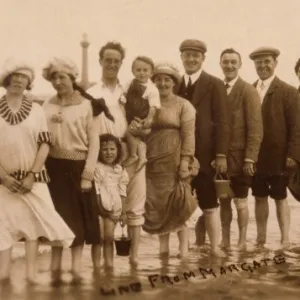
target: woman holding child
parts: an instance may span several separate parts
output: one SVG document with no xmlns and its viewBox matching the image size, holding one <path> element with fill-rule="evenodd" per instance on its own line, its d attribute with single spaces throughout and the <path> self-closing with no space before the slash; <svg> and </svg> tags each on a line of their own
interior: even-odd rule
<svg viewBox="0 0 300 300">
<path fill-rule="evenodd" d="M 192 105 L 188 101 L 173 94 L 173 89 L 180 79 L 178 72 L 174 67 L 167 64 L 161 64 L 156 66 L 152 78 L 159 91 L 161 103 L 161 107 L 154 118 L 151 130 L 146 142 L 147 148 L 147 164 L 146 175 L 147 193 L 145 221 L 143 228 L 146 232 L 153 234 L 159 234 L 160 246 L 160 254 L 168 254 L 169 250 L 169 234 L 172 232 L 178 232 L 180 255 L 182 257 L 186 257 L 188 253 L 188 229 L 185 223 L 191 216 L 197 207 L 197 203 L 193 196 L 189 182 L 192 176 L 197 169 L 197 162 L 194 157 L 195 143 L 194 133 L 195 123 L 195 111 Z"/>
</svg>

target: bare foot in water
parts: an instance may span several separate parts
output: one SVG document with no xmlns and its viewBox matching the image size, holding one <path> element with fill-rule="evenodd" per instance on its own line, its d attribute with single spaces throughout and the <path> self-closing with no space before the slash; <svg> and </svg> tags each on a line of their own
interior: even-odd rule
<svg viewBox="0 0 300 300">
<path fill-rule="evenodd" d="M 136 172 L 138 172 L 146 165 L 147 161 L 147 159 L 145 158 L 143 159 L 139 159 L 138 164 L 136 168 Z"/>
<path fill-rule="evenodd" d="M 241 251 L 245 251 L 246 249 L 246 241 L 239 241 L 237 245 L 238 250 Z"/>
<path fill-rule="evenodd" d="M 290 242 L 288 241 L 282 241 L 281 244 L 281 249 L 284 250 L 288 250 L 286 249 L 290 248 Z"/>
<path fill-rule="evenodd" d="M 129 262 L 132 267 L 136 267 L 138 264 L 138 262 L 137 257 L 136 257 L 132 255 L 130 255 L 129 260 Z"/>
<path fill-rule="evenodd" d="M 169 252 L 161 252 L 160 251 L 159 256 L 161 259 L 165 259 L 169 257 Z"/>
<path fill-rule="evenodd" d="M 226 240 L 223 240 L 222 238 L 222 240 L 219 247 L 222 249 L 226 249 L 230 248 L 230 242 Z"/>
<path fill-rule="evenodd" d="M 265 234 L 258 234 L 257 237 L 256 241 L 257 245 L 258 245 L 260 246 L 265 244 L 266 242 L 266 238 Z"/>
<path fill-rule="evenodd" d="M 224 258 L 226 257 L 226 254 L 221 250 L 217 248 L 218 249 L 212 249 L 211 251 L 211 255 L 215 257 Z"/>
</svg>

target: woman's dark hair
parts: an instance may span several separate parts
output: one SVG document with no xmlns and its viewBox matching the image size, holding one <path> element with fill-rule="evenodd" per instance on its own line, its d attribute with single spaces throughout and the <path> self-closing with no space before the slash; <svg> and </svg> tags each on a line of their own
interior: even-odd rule
<svg viewBox="0 0 300 300">
<path fill-rule="evenodd" d="M 6 88 L 10 85 L 12 76 L 12 74 L 9 74 L 3 81 L 3 87 Z M 29 82 L 26 88 L 26 90 L 30 91 L 32 89 L 31 86 L 30 79 Z"/>
<path fill-rule="evenodd" d="M 296 75 L 298 73 L 300 65 L 300 57 L 296 63 L 295 67 L 294 68 Z"/>
<path fill-rule="evenodd" d="M 99 58 L 102 59 L 104 55 L 105 50 L 109 49 L 118 51 L 121 55 L 121 59 L 122 61 L 125 57 L 125 50 L 122 45 L 118 42 L 115 42 L 112 41 L 108 42 L 100 49 L 99 54 Z"/>
<path fill-rule="evenodd" d="M 117 156 L 113 164 L 118 164 L 120 161 L 122 153 L 122 146 L 120 141 L 118 138 L 111 134 L 103 134 L 99 137 L 100 141 L 100 149 L 98 157 L 98 161 L 105 163 L 103 160 L 101 153 L 101 145 L 106 142 L 113 142 L 116 144 L 117 150 Z"/>
<path fill-rule="evenodd" d="M 88 93 L 82 88 L 78 85 L 73 77 L 69 75 L 71 78 L 73 82 L 73 89 L 77 91 L 85 98 L 91 101 L 92 108 L 93 112 L 93 116 L 97 116 L 101 114 L 103 112 L 107 118 L 114 122 L 114 118 L 110 112 L 103 98 L 99 98 L 97 99 L 92 96 Z"/>
</svg>

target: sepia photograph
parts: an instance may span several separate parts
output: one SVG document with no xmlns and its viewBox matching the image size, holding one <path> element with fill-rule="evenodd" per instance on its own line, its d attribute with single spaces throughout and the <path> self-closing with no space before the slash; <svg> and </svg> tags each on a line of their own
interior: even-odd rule
<svg viewBox="0 0 300 300">
<path fill-rule="evenodd" d="M 300 43 L 299 0 L 273 1 L 205 0 L 1 0 L 0 21 L 1 44 L 0 49 L 0 300 L 91 300 L 104 299 L 127 300 L 131 299 L 158 300 L 299 300 L 300 290 Z"/>
</svg>

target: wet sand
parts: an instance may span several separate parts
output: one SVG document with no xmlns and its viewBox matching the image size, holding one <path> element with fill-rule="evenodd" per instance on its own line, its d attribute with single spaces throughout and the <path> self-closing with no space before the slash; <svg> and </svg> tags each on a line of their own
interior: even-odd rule
<svg viewBox="0 0 300 300">
<path fill-rule="evenodd" d="M 283 299 L 288 300 L 299 299 L 300 295 L 300 204 L 290 198 L 292 217 L 291 224 L 291 237 L 292 245 L 290 249 L 284 252 L 279 250 L 279 230 L 276 219 L 275 207 L 270 200 L 270 213 L 268 229 L 268 241 L 264 249 L 258 249 L 255 244 L 256 229 L 255 225 L 253 199 L 249 198 L 250 216 L 248 234 L 247 251 L 239 252 L 235 246 L 237 242 L 237 226 L 235 210 L 232 226 L 232 246 L 226 259 L 210 258 L 208 245 L 201 247 L 194 246 L 194 236 L 193 229 L 196 217 L 190 222 L 191 244 L 190 254 L 186 262 L 177 258 L 178 250 L 176 234 L 171 235 L 171 249 L 169 258 L 160 259 L 158 255 L 158 242 L 157 237 L 143 233 L 141 241 L 139 265 L 135 268 L 131 267 L 128 262 L 128 257 L 115 256 L 115 268 L 111 273 L 107 273 L 102 269 L 99 274 L 94 275 L 90 258 L 90 247 L 85 247 L 83 261 L 83 273 L 84 280 L 81 285 L 71 285 L 70 264 L 70 252 L 65 250 L 63 262 L 64 273 L 63 275 L 64 285 L 57 288 L 51 287 L 50 282 L 49 264 L 50 254 L 47 247 L 42 247 L 42 252 L 39 257 L 39 280 L 41 284 L 36 286 L 27 286 L 25 279 L 25 265 L 23 256 L 17 253 L 22 245 L 17 247 L 13 266 L 11 283 L 1 286 L 0 299 L 24 299 L 28 300 L 73 299 L 144 299 L 163 299 L 167 300 L 176 299 L 230 300 Z M 120 235 L 119 228 L 116 235 Z"/>
</svg>

